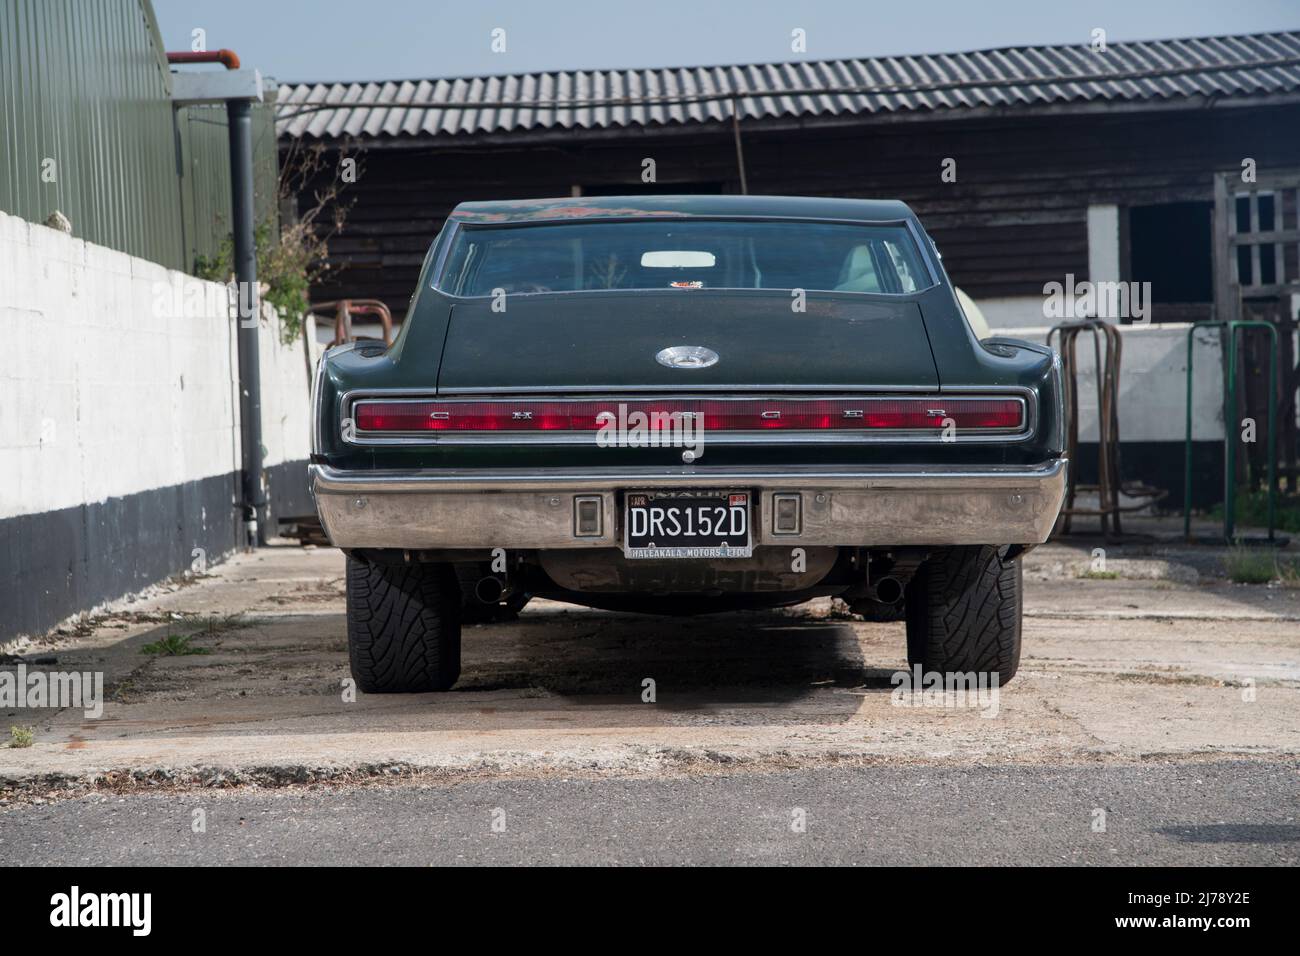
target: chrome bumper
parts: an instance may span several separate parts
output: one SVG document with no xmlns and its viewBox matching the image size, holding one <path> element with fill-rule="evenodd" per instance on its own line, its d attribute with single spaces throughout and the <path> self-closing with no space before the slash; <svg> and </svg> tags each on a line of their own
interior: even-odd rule
<svg viewBox="0 0 1300 956">
<path fill-rule="evenodd" d="M 1067 461 L 1060 459 L 1033 466 L 929 467 L 862 467 L 714 468 L 554 469 L 532 474 L 451 470 L 422 472 L 342 471 L 321 465 L 311 465 L 311 483 L 321 521 L 333 544 L 343 548 L 482 549 L 610 548 L 622 544 L 621 503 L 623 491 L 698 488 L 755 492 L 760 508 L 754 529 L 754 545 L 861 546 L 991 544 L 1035 544 L 1045 542 L 1058 516 L 1065 493 Z M 776 533 L 773 495 L 798 494 L 801 512 L 798 533 Z M 575 497 L 599 498 L 600 534 L 582 537 L 575 535 Z"/>
</svg>

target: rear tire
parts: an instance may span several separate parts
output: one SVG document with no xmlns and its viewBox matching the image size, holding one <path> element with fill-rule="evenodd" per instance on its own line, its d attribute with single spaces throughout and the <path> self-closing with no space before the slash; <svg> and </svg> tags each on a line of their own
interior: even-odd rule
<svg viewBox="0 0 1300 956">
<path fill-rule="evenodd" d="M 992 546 L 952 547 L 934 552 L 920 567 L 907 588 L 906 619 L 909 664 L 920 664 L 924 671 L 998 673 L 1000 685 L 1011 681 L 1018 668 L 1021 646 L 1022 592 L 1022 570 L 1020 562 L 1004 560 L 1006 549 Z"/>
<path fill-rule="evenodd" d="M 442 564 L 383 565 L 363 562 L 350 556 L 347 560 L 347 629 L 351 674 L 364 693 L 404 693 L 448 690 L 459 677 L 461 652 L 460 591 L 450 566 Z"/>
</svg>

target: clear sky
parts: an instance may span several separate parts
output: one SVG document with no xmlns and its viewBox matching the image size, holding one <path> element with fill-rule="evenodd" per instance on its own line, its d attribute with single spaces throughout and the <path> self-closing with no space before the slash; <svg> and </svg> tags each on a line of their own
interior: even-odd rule
<svg viewBox="0 0 1300 956">
<path fill-rule="evenodd" d="M 204 29 L 208 49 L 233 48 L 245 63 L 283 81 L 393 79 L 570 69 L 702 65 L 953 51 L 1026 44 L 1087 43 L 1093 28 L 1104 28 L 1110 41 L 1300 29 L 1300 0 L 905 0 L 522 0 L 152 0 L 168 50 L 190 50 L 192 29 Z M 791 51 L 791 31 L 805 31 L 806 54 Z M 493 30 L 504 30 L 505 52 L 493 52 Z"/>
</svg>

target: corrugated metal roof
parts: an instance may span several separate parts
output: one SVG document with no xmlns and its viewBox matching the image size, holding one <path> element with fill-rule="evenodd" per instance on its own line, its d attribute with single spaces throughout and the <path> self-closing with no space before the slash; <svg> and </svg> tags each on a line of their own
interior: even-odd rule
<svg viewBox="0 0 1300 956">
<path fill-rule="evenodd" d="M 1101 54 L 1084 45 L 1023 47 L 959 53 L 710 67 L 579 71 L 365 83 L 306 83 L 280 86 L 280 135 L 332 138 L 344 136 L 367 138 L 469 136 L 543 130 L 575 130 L 730 121 L 733 101 L 742 120 L 770 120 L 915 112 L 962 111 L 993 107 L 1027 107 L 1108 102 L 1120 106 L 1148 101 L 1175 101 L 1192 97 L 1239 98 L 1300 92 L 1300 31 L 1252 35 L 1113 43 Z"/>
</svg>

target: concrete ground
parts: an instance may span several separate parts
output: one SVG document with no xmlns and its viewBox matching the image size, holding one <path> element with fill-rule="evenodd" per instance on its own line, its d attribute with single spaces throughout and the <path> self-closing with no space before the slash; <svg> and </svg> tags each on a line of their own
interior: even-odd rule
<svg viewBox="0 0 1300 956">
<path fill-rule="evenodd" d="M 1111 550 L 1112 579 L 1087 579 L 1089 549 L 1051 545 L 1027 556 L 1024 651 L 1020 675 L 988 706 L 897 706 L 890 677 L 905 665 L 903 625 L 854 621 L 822 601 L 787 610 L 677 619 L 597 612 L 539 600 L 513 624 L 466 627 L 461 682 L 444 695 L 348 695 L 341 556 L 337 551 L 281 546 L 238 557 L 197 582 L 168 589 L 15 650 L 33 667 L 104 671 L 110 697 L 99 720 L 73 710 L 0 710 L 0 729 L 31 727 L 32 746 L 0 749 L 0 862 L 325 861 L 302 833 L 333 833 L 333 862 L 377 862 L 373 847 L 409 845 L 401 836 L 434 822 L 448 833 L 476 832 L 484 812 L 533 823 L 494 845 L 420 838 L 421 851 L 391 857 L 400 862 L 556 861 L 1033 862 L 1296 862 L 1300 739 L 1300 588 L 1230 584 L 1209 572 L 1202 553 Z M 807 841 L 790 843 L 767 832 L 801 805 L 807 803 Z M 187 635 L 202 654 L 159 657 L 140 649 L 169 635 Z M 189 813 L 206 805 L 221 839 L 190 842 Z M 565 820 L 585 809 L 586 829 L 564 836 Z M 642 700 L 646 679 L 654 681 L 655 702 Z M 906 823 L 927 820 L 924 839 Z M 1094 829 L 1099 810 L 1112 825 Z"/>
</svg>

